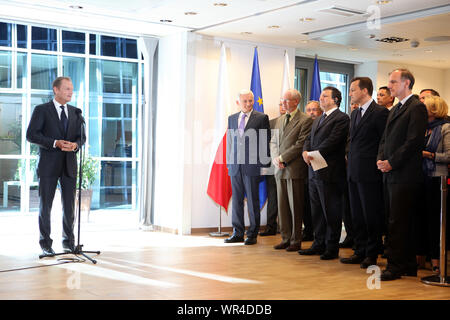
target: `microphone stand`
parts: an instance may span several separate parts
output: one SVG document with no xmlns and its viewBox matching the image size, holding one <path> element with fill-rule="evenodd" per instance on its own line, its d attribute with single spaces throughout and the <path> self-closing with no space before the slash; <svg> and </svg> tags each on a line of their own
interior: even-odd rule
<svg viewBox="0 0 450 320">
<path fill-rule="evenodd" d="M 79 165 L 79 172 L 78 179 L 79 177 L 78 190 L 78 209 L 77 207 L 78 215 L 78 224 L 77 245 L 72 252 L 68 252 L 56 253 L 50 256 L 46 255 L 40 255 L 39 258 L 57 256 L 70 254 L 83 256 L 94 264 L 98 263 L 96 260 L 85 254 L 90 253 L 99 255 L 101 251 L 86 251 L 82 250 L 83 245 L 80 244 L 81 217 L 81 190 L 83 169 L 82 164 L 83 162 L 84 144 L 83 142 L 79 149 L 80 154 Z M 82 141 L 84 136 L 86 142 L 85 131 L 85 121 L 82 115 L 81 116 L 81 110 L 77 113 L 81 122 L 80 130 L 81 136 Z"/>
</svg>

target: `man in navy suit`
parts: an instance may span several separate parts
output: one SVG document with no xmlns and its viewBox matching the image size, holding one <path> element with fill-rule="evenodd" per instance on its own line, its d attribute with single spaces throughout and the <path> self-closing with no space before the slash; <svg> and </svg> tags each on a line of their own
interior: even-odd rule
<svg viewBox="0 0 450 320">
<path fill-rule="evenodd" d="M 397 69 L 390 73 L 388 86 L 392 95 L 400 101 L 390 112 L 384 133 L 380 142 L 377 159 L 377 167 L 383 174 L 383 180 L 388 213 L 388 229 L 386 245 L 387 266 L 380 276 L 381 281 L 400 279 L 402 275 L 411 276 L 417 276 L 417 269 L 414 228 L 417 206 L 417 200 L 420 196 L 420 185 L 424 179 L 422 167 L 422 153 L 425 142 L 424 138 L 428 119 L 426 107 L 411 93 L 415 80 L 411 72 L 406 69 Z"/>
<path fill-rule="evenodd" d="M 349 127 L 349 116 L 338 109 L 342 98 L 340 91 L 333 87 L 325 87 L 322 92 L 320 98 L 320 106 L 324 112 L 322 116 L 313 121 L 311 132 L 304 144 L 303 151 L 303 159 L 309 166 L 312 158 L 307 151 L 319 151 L 327 163 L 327 167 L 314 171 L 310 165 L 309 170 L 309 185 L 311 208 L 314 231 L 314 241 L 310 249 L 298 250 L 300 255 L 320 255 L 321 260 L 329 260 L 338 258 L 340 237 L 342 226 L 342 201 L 344 192 L 346 167 L 345 160 L 345 151 Z"/>
<path fill-rule="evenodd" d="M 253 93 L 249 90 L 244 90 L 239 93 L 237 104 L 240 107 L 241 111 L 228 117 L 227 142 L 226 157 L 228 173 L 231 178 L 232 192 L 232 217 L 233 233 L 231 237 L 225 240 L 226 243 L 244 242 L 244 233 L 245 229 L 244 216 L 244 198 L 247 197 L 248 210 L 249 214 L 250 224 L 245 241 L 246 246 L 256 244 L 260 223 L 259 184 L 261 180 L 261 167 L 270 167 L 271 162 L 269 148 L 269 144 L 271 136 L 268 116 L 253 109 L 254 99 Z"/>
<path fill-rule="evenodd" d="M 378 255 L 382 247 L 382 237 L 384 217 L 382 176 L 376 165 L 379 143 L 383 134 L 389 113 L 388 109 L 377 104 L 372 100 L 373 86 L 371 79 L 366 77 L 358 77 L 351 80 L 350 91 L 351 102 L 360 106 L 353 111 L 351 115 L 347 169 L 348 186 L 355 246 L 355 253 L 350 257 L 341 259 L 341 263 L 352 264 L 360 264 L 361 268 L 366 268 L 372 265 L 376 265 Z"/>
<path fill-rule="evenodd" d="M 75 240 L 73 231 L 74 223 L 74 210 L 77 168 L 76 153 L 85 141 L 85 136 L 81 132 L 81 125 L 82 121 L 81 110 L 73 106 L 66 104 L 71 100 L 73 92 L 73 85 L 71 79 L 67 77 L 58 77 L 53 83 L 54 99 L 47 103 L 36 106 L 34 110 L 28 127 L 26 136 L 28 141 L 39 146 L 39 161 L 37 171 L 39 182 L 39 194 L 40 198 L 39 219 L 40 238 L 39 242 L 45 256 L 51 256 L 55 254 L 52 248 L 52 241 L 50 237 L 51 225 L 50 214 L 58 180 L 60 184 L 63 209 L 63 247 L 66 252 L 74 251 Z"/>
</svg>

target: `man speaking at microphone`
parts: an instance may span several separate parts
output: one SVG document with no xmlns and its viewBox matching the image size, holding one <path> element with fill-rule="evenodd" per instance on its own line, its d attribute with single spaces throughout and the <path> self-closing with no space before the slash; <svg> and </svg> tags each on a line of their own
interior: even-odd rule
<svg viewBox="0 0 450 320">
<path fill-rule="evenodd" d="M 67 104 L 71 100 L 73 92 L 73 85 L 70 77 L 57 77 L 53 83 L 54 99 L 47 103 L 36 106 L 33 112 L 27 131 L 26 137 L 29 142 L 39 146 L 39 161 L 37 171 L 39 182 L 39 195 L 40 199 L 39 214 L 40 245 L 44 256 L 52 256 L 56 254 L 52 248 L 51 229 L 51 221 L 50 217 L 52 205 L 58 181 L 60 185 L 63 211 L 63 224 L 62 245 L 65 252 L 71 252 L 75 251 L 74 226 L 74 210 L 77 170 L 76 153 L 85 141 L 85 135 L 81 133 L 82 118 L 80 109 Z"/>
</svg>

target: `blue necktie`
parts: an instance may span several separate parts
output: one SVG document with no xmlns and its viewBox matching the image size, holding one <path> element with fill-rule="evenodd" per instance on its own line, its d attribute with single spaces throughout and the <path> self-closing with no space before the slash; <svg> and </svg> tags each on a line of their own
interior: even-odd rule
<svg viewBox="0 0 450 320">
<path fill-rule="evenodd" d="M 62 105 L 59 107 L 62 109 L 61 116 L 60 120 L 63 126 L 64 130 L 64 134 L 66 134 L 67 133 L 68 119 L 65 112 L 64 107 L 66 106 Z"/>
<path fill-rule="evenodd" d="M 326 114 L 325 112 L 321 117 L 319 121 L 318 127 L 320 127 L 323 122 L 325 119 L 327 115 Z"/>
<path fill-rule="evenodd" d="M 245 118 L 248 116 L 244 113 L 241 119 L 239 126 L 239 133 L 241 137 L 243 136 L 245 127 Z"/>
<path fill-rule="evenodd" d="M 362 109 L 363 108 L 359 107 L 356 114 L 355 125 L 355 127 L 357 127 L 361 119 L 362 115 Z"/>
</svg>

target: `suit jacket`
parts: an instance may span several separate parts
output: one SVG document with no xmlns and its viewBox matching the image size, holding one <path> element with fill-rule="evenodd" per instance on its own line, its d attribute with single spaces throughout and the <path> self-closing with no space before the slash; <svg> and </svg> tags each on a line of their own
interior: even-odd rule
<svg viewBox="0 0 450 320">
<path fill-rule="evenodd" d="M 301 155 L 304 143 L 310 133 L 313 120 L 304 113 L 298 110 L 293 118 L 289 122 L 283 130 L 286 115 L 279 117 L 275 127 L 275 130 L 271 140 L 270 147 L 271 155 L 272 159 L 281 156 L 286 165 L 284 169 L 275 168 L 275 177 L 279 179 L 307 179 L 307 166 Z"/>
<path fill-rule="evenodd" d="M 425 139 L 424 138 L 427 125 L 427 113 L 425 105 L 412 95 L 405 103 L 398 112 L 396 112 L 397 106 L 390 111 L 389 115 L 384 133 L 380 142 L 378 153 L 377 160 L 388 160 L 392 167 L 391 171 L 383 174 L 384 181 L 390 183 L 419 183 L 423 181 L 422 160 L 422 152 L 424 148 Z"/>
<path fill-rule="evenodd" d="M 328 166 L 314 172 L 311 166 L 309 169 L 309 179 L 313 178 L 333 183 L 345 181 L 346 177 L 345 151 L 349 129 L 349 124 L 350 120 L 348 115 L 337 109 L 324 119 L 319 127 L 320 117 L 314 120 L 310 134 L 306 140 L 304 146 L 303 151 L 313 151 L 318 150 L 327 162 Z"/>
<path fill-rule="evenodd" d="M 385 129 L 387 119 L 389 114 L 388 110 L 372 101 L 357 126 L 355 126 L 356 115 L 358 111 L 354 110 L 351 115 L 349 141 L 349 147 L 347 167 L 347 176 L 349 181 L 358 182 L 373 182 L 382 181 L 382 175 L 376 164 L 379 144 Z"/>
<path fill-rule="evenodd" d="M 39 160 L 37 172 L 39 177 L 50 177 L 59 176 L 63 169 L 65 163 L 67 170 L 67 174 L 72 177 L 76 177 L 77 173 L 77 169 L 76 152 L 64 152 L 57 148 L 53 148 L 54 140 L 64 140 L 72 142 L 76 142 L 79 148 L 85 143 L 85 136 L 81 137 L 81 110 L 71 105 L 67 105 L 68 115 L 68 127 L 65 135 L 63 126 L 59 118 L 53 101 L 50 102 L 36 106 L 33 112 L 27 131 L 26 137 L 29 142 L 39 145 Z"/>
<path fill-rule="evenodd" d="M 239 112 L 229 116 L 228 120 L 227 141 L 226 156 L 228 172 L 229 176 L 235 176 L 239 172 L 240 164 L 243 175 L 252 176 L 259 176 L 261 173 L 261 167 L 270 167 L 270 158 L 269 143 L 271 134 L 269 120 L 266 114 L 253 110 L 248 120 L 244 130 L 244 134 L 241 138 L 238 127 Z"/>
</svg>

